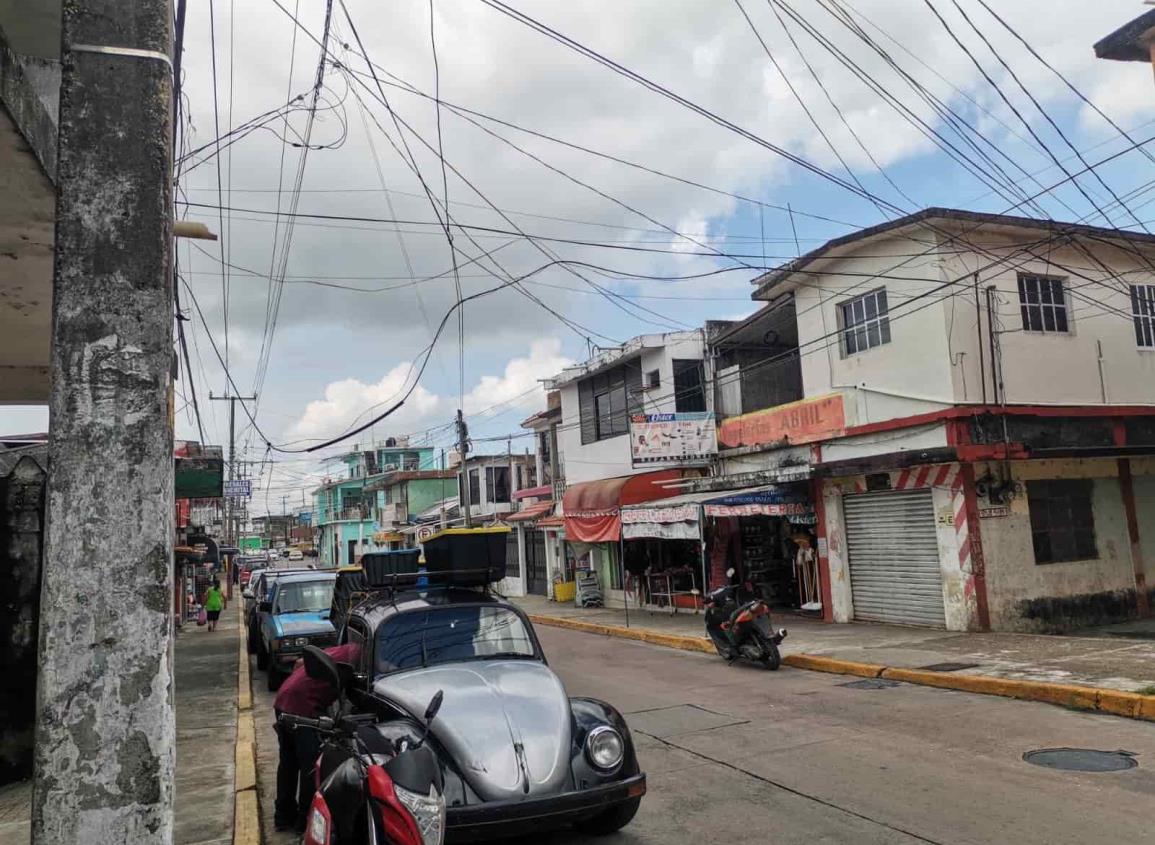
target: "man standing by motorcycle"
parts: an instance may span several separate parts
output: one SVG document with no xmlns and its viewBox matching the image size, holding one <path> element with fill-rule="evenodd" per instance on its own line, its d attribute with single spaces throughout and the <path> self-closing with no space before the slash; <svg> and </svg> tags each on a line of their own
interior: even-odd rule
<svg viewBox="0 0 1155 845">
<path fill-rule="evenodd" d="M 314 768 L 319 752 L 320 740 L 316 731 L 310 727 L 284 725 L 278 719 L 274 726 L 278 737 L 279 756 L 274 817 L 274 826 L 277 831 L 294 829 L 302 833 L 315 788 Z M 325 680 L 309 677 L 299 660 L 297 665 L 282 685 L 274 702 L 274 708 L 277 718 L 283 713 L 314 719 L 324 715 L 337 699 L 339 691 Z M 356 664 L 360 656 L 360 645 L 347 644 L 324 649 L 335 662 Z"/>
</svg>

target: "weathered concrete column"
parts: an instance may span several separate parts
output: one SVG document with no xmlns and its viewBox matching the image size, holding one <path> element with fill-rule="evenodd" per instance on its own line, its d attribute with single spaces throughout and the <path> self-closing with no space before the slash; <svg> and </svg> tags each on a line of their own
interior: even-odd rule
<svg viewBox="0 0 1155 845">
<path fill-rule="evenodd" d="M 60 111 L 47 522 L 42 598 L 32 831 L 33 845 L 159 845 L 171 842 L 175 735 L 171 664 L 171 561 L 173 538 L 173 448 L 169 409 L 173 309 L 170 252 L 172 79 L 168 63 L 154 56 L 100 51 L 92 48 L 127 48 L 171 55 L 171 11 L 167 0 L 63 0 L 63 66 Z"/>
</svg>

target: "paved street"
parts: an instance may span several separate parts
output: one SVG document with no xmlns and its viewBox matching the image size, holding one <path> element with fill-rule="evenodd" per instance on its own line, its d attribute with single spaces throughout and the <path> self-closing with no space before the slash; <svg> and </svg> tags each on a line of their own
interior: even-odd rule
<svg viewBox="0 0 1155 845">
<path fill-rule="evenodd" d="M 1155 733 L 1149 724 L 1035 704 L 906 685 L 874 690 L 846 687 L 855 679 L 786 668 L 776 673 L 745 666 L 728 667 L 717 658 L 544 627 L 537 630 L 551 663 L 572 694 L 603 697 L 627 713 L 651 788 L 634 823 L 613 841 L 628 843 L 692 843 L 738 841 L 793 843 L 1062 843 L 1151 841 L 1150 806 L 1155 797 Z M 1123 773 L 1084 774 L 1053 771 L 1025 764 L 1021 754 L 1032 749 L 1070 746 L 1135 752 L 1140 766 Z M 265 821 L 270 822 L 275 755 L 270 694 L 264 690 L 263 674 L 255 673 L 253 681 Z M 548 839 L 554 845 L 594 841 L 563 832 Z M 266 839 L 275 844 L 296 842 L 294 836 Z"/>
</svg>

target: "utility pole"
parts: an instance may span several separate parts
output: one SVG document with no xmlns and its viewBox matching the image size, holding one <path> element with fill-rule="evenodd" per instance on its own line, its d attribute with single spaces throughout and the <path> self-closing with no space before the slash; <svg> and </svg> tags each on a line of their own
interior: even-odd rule
<svg viewBox="0 0 1155 845">
<path fill-rule="evenodd" d="M 466 460 L 468 452 L 468 429 L 461 409 L 457 410 L 456 424 L 458 436 L 458 449 L 460 457 L 462 500 L 464 504 L 464 511 L 465 527 L 473 528 L 471 494 L 468 470 Z"/>
<path fill-rule="evenodd" d="M 228 481 L 234 481 L 236 476 L 235 431 L 235 409 L 237 401 L 256 401 L 256 395 L 246 397 L 225 395 L 221 396 L 215 396 L 210 392 L 209 397 L 211 401 L 229 401 L 229 438 Z M 234 502 L 234 497 L 230 496 L 225 500 L 226 512 L 226 535 L 225 540 L 227 546 L 237 546 L 236 508 Z"/>
<path fill-rule="evenodd" d="M 174 460 L 171 416 L 173 348 L 172 205 L 172 9 L 169 0 L 64 0 L 56 189 L 49 447 L 31 825 L 32 845 L 163 844 L 172 843 L 175 752 L 172 667 Z"/>
<path fill-rule="evenodd" d="M 282 495 L 282 505 L 283 523 L 286 547 L 288 548 L 290 539 L 289 522 L 287 511 L 287 495 Z"/>
</svg>

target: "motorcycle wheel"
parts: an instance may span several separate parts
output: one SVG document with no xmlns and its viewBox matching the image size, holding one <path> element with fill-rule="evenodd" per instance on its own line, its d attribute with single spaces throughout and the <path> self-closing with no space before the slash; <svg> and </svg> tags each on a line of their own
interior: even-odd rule
<svg viewBox="0 0 1155 845">
<path fill-rule="evenodd" d="M 762 661 L 764 667 L 768 670 L 775 671 L 780 667 L 781 661 L 781 656 L 777 645 L 771 642 L 764 642 L 764 655 Z"/>
<path fill-rule="evenodd" d="M 712 641 L 718 654 L 726 660 L 731 660 L 731 653 L 729 649 L 720 644 L 716 641 Z"/>
</svg>

